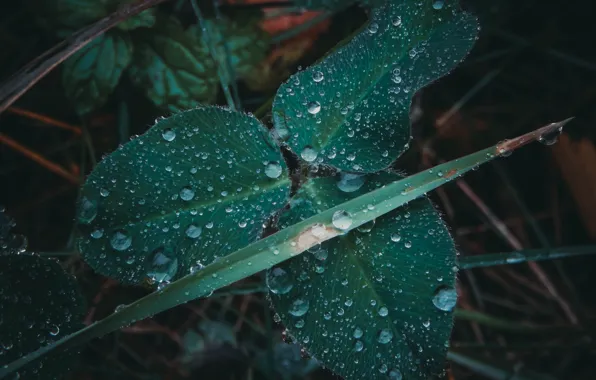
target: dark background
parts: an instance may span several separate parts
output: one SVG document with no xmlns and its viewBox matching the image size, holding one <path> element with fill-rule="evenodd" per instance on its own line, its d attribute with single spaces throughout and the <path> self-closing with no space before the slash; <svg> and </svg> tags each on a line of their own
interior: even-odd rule
<svg viewBox="0 0 596 380">
<path fill-rule="evenodd" d="M 462 255 L 475 255 L 520 249 L 591 245 L 596 237 L 596 152 L 595 141 L 596 83 L 596 5 L 589 1 L 512 0 L 489 2 L 464 1 L 463 6 L 479 16 L 482 27 L 479 40 L 466 60 L 451 74 L 419 92 L 413 104 L 413 145 L 395 166 L 412 174 L 442 161 L 456 158 L 544 125 L 574 116 L 557 143 L 549 147 L 535 143 L 466 175 L 462 182 L 449 184 L 430 195 L 444 214 Z M 463 271 L 460 276 L 460 309 L 477 311 L 502 323 L 457 317 L 451 347 L 508 372 L 531 370 L 561 379 L 593 379 L 596 370 L 594 336 L 596 296 L 592 279 L 596 274 L 596 262 L 593 255 L 540 262 L 537 267 L 521 264 Z M 305 363 L 298 350 L 281 344 L 283 327 L 271 322 L 272 314 L 262 293 L 201 299 L 93 342 L 84 348 L 80 368 L 71 376 L 77 379 L 241 379 L 282 378 L 295 372 L 298 379 Z M 110 313 L 116 305 L 129 302 L 147 293 L 146 289 L 121 286 L 94 274 L 67 246 L 73 227 L 77 186 L 51 172 L 2 140 L 0 144 L 0 201 L 17 223 L 17 232 L 28 237 L 31 250 L 58 257 L 79 279 L 96 320 Z M 63 94 L 58 67 L 13 105 L 73 125 L 87 124 L 98 159 L 115 149 L 120 141 L 117 118 L 119 104 L 124 100 L 130 109 L 130 135 L 143 133 L 163 111 L 154 108 L 125 80 L 107 105 L 81 121 Z M 0 136 L 6 136 L 78 176 L 88 173 L 90 165 L 81 165 L 82 136 L 9 111 L 0 114 Z M 29 61 L 57 42 L 40 28 L 33 18 L 34 2 L 3 1 L 0 5 L 0 79 L 6 79 Z M 365 12 L 354 7 L 334 15 L 328 29 L 312 37 L 317 40 L 291 67 L 308 66 L 366 20 Z M 252 111 L 272 95 L 278 84 L 271 83 L 272 91 L 253 92 L 240 83 L 241 95 Z M 207 320 L 225 324 L 229 328 L 212 335 L 198 330 L 196 325 Z M 456 364 L 449 375 L 456 379 L 486 378 Z M 279 373 L 259 364 L 260 356 L 274 349 Z M 193 345 L 181 339 L 189 330 L 197 330 L 203 341 Z M 307 376 L 318 379 L 333 378 L 330 373 L 320 369 Z M 547 327 L 539 333 L 529 331 L 528 326 Z M 548 283 L 557 290 L 556 296 L 545 288 Z M 258 276 L 246 282 L 258 283 Z M 181 358 L 192 358 L 190 365 Z"/>
</svg>

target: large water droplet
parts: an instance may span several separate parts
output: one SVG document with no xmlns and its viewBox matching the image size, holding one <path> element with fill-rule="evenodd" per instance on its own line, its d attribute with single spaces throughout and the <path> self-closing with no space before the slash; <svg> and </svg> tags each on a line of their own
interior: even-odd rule
<svg viewBox="0 0 596 380">
<path fill-rule="evenodd" d="M 184 187 L 181 189 L 179 194 L 181 199 L 185 201 L 189 201 L 193 199 L 195 195 L 195 191 L 191 188 L 187 186 L 188 187 Z"/>
<path fill-rule="evenodd" d="M 282 168 L 279 162 L 275 161 L 271 161 L 266 165 L 265 172 L 266 176 L 273 179 L 279 177 L 282 173 Z"/>
<path fill-rule="evenodd" d="M 192 224 L 188 226 L 185 232 L 188 237 L 192 239 L 196 239 L 197 238 L 201 235 L 202 231 L 202 228 L 193 224 Z"/>
<path fill-rule="evenodd" d="M 79 222 L 85 224 L 89 224 L 94 220 L 97 215 L 97 201 L 91 200 L 85 196 L 82 196 L 80 204 L 80 209 L 78 217 Z"/>
<path fill-rule="evenodd" d="M 433 9 L 438 10 L 442 9 L 444 5 L 444 0 L 435 0 L 432 5 L 433 7 Z"/>
<path fill-rule="evenodd" d="M 169 128 L 163 130 L 162 135 L 163 139 L 167 141 L 172 141 L 175 139 L 176 135 L 175 131 Z"/>
<path fill-rule="evenodd" d="M 549 146 L 555 144 L 558 140 L 558 138 L 561 134 L 563 129 L 560 127 L 549 133 L 546 133 L 542 135 L 538 138 L 538 140 L 541 144 Z"/>
<path fill-rule="evenodd" d="M 312 162 L 316 159 L 318 154 L 312 147 L 308 146 L 307 146 L 302 150 L 301 154 L 300 154 L 303 159 L 308 162 Z"/>
<path fill-rule="evenodd" d="M 359 190 L 362 186 L 365 183 L 366 179 L 365 175 L 349 173 L 341 173 L 340 179 L 337 183 L 337 187 L 344 192 L 353 192 Z"/>
<path fill-rule="evenodd" d="M 324 75 L 323 72 L 319 71 L 314 71 L 312 75 L 312 78 L 314 82 L 320 82 L 324 79 Z"/>
<path fill-rule="evenodd" d="M 277 267 L 267 272 L 266 281 L 268 287 L 272 293 L 277 294 L 286 294 L 291 291 L 293 287 L 292 280 L 289 274 L 283 269 L 279 267 Z"/>
<path fill-rule="evenodd" d="M 402 380 L 403 378 L 401 371 L 397 369 L 393 369 L 389 371 L 388 376 L 390 380 Z"/>
<path fill-rule="evenodd" d="M 432 300 L 433 304 L 439 309 L 443 311 L 447 311 L 448 312 L 453 310 L 456 305 L 457 301 L 457 292 L 455 288 L 450 288 L 440 287 L 436 292 Z"/>
<path fill-rule="evenodd" d="M 360 340 L 356 340 L 354 344 L 354 351 L 357 352 L 361 352 L 363 350 L 364 346 L 363 342 Z"/>
<path fill-rule="evenodd" d="M 374 227 L 375 225 L 375 219 L 372 220 L 358 227 L 357 230 L 362 233 L 370 233 Z"/>
<path fill-rule="evenodd" d="M 338 210 L 333 214 L 332 219 L 332 224 L 337 228 L 341 230 L 347 230 L 352 224 L 352 219 L 351 214 L 344 210 Z"/>
<path fill-rule="evenodd" d="M 361 328 L 357 327 L 356 327 L 353 332 L 353 337 L 357 339 L 361 338 L 363 335 L 363 330 Z"/>
<path fill-rule="evenodd" d="M 178 269 L 178 259 L 169 257 L 166 252 L 163 248 L 158 248 L 153 252 L 153 256 L 151 260 L 149 269 L 147 273 L 147 276 L 157 283 L 162 283 L 171 281 L 176 274 Z"/>
<path fill-rule="evenodd" d="M 132 242 L 132 237 L 128 235 L 127 231 L 119 230 L 114 233 L 110 239 L 110 244 L 112 248 L 118 251 L 123 251 L 130 247 Z"/>
<path fill-rule="evenodd" d="M 382 344 L 386 344 L 390 342 L 393 338 L 393 333 L 388 329 L 384 329 L 380 330 L 377 337 L 377 341 Z"/>
<path fill-rule="evenodd" d="M 312 101 L 308 103 L 308 107 L 307 109 L 310 114 L 315 115 L 319 113 L 321 109 L 321 104 L 317 101 Z"/>
<path fill-rule="evenodd" d="M 300 317 L 304 315 L 308 312 L 309 308 L 309 301 L 301 298 L 297 298 L 299 299 L 294 300 L 290 308 L 289 313 L 294 316 L 296 317 Z"/>
</svg>

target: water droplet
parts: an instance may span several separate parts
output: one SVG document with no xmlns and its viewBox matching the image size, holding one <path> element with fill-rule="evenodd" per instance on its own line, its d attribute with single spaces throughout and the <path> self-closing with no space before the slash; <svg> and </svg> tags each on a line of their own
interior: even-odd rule
<svg viewBox="0 0 596 380">
<path fill-rule="evenodd" d="M 342 191 L 347 193 L 352 192 L 359 190 L 366 181 L 366 177 L 360 174 L 346 173 L 341 173 L 339 181 L 337 183 L 337 187 Z"/>
<path fill-rule="evenodd" d="M 388 329 L 384 329 L 380 330 L 377 337 L 377 341 L 382 344 L 386 344 L 390 342 L 393 338 L 393 333 Z"/>
<path fill-rule="evenodd" d="M 400 26 L 402 24 L 402 20 L 400 16 L 398 16 L 392 20 L 392 25 L 398 27 L 396 26 Z"/>
<path fill-rule="evenodd" d="M 392 234 L 391 236 L 391 240 L 394 242 L 398 242 L 401 241 L 401 236 L 398 234 Z"/>
<path fill-rule="evenodd" d="M 176 274 L 178 269 L 178 258 L 171 258 L 167 255 L 165 250 L 163 248 L 159 248 L 154 251 L 153 256 L 150 262 L 150 267 L 147 273 L 148 277 L 158 284 L 171 281 Z"/>
<path fill-rule="evenodd" d="M 80 209 L 78 219 L 80 223 L 87 224 L 91 223 L 97 215 L 97 201 L 91 200 L 85 196 L 81 197 Z"/>
<path fill-rule="evenodd" d="M 60 330 L 59 326 L 55 325 L 53 325 L 50 327 L 49 334 L 52 336 L 57 336 L 59 334 Z"/>
<path fill-rule="evenodd" d="M 372 22 L 368 27 L 368 29 L 369 33 L 374 34 L 378 32 L 379 27 L 377 23 Z"/>
<path fill-rule="evenodd" d="M 202 228 L 193 224 L 192 224 L 188 226 L 185 232 L 188 237 L 192 239 L 196 239 L 197 238 L 201 235 L 202 231 Z"/>
<path fill-rule="evenodd" d="M 293 287 L 292 280 L 289 274 L 283 269 L 279 267 L 268 270 L 266 278 L 266 283 L 271 292 L 275 294 L 286 294 L 291 291 Z"/>
<path fill-rule="evenodd" d="M 538 141 L 542 144 L 548 146 L 555 144 L 558 140 L 558 138 L 562 132 L 562 127 L 560 127 L 549 133 L 546 133 L 542 135 L 538 138 Z"/>
<path fill-rule="evenodd" d="M 443 8 L 444 4 L 444 0 L 435 0 L 432 5 L 434 10 L 441 10 Z"/>
<path fill-rule="evenodd" d="M 363 342 L 360 340 L 356 340 L 354 344 L 354 351 L 357 352 L 361 352 L 363 350 L 364 346 Z"/>
<path fill-rule="evenodd" d="M 98 239 L 102 237 L 104 233 L 103 230 L 104 229 L 96 229 L 90 233 L 90 236 L 95 239 Z"/>
<path fill-rule="evenodd" d="M 378 369 L 380 373 L 386 373 L 388 370 L 388 368 L 386 364 L 381 364 Z"/>
<path fill-rule="evenodd" d="M 163 130 L 162 135 L 163 139 L 167 141 L 172 141 L 175 139 L 176 135 L 175 131 L 169 128 L 167 128 Z"/>
<path fill-rule="evenodd" d="M 319 83 L 317 82 L 321 82 L 324 78 L 324 76 L 323 72 L 319 71 L 315 71 L 314 73 L 313 71 L 312 77 L 313 81 Z"/>
<path fill-rule="evenodd" d="M 388 376 L 390 380 L 402 380 L 403 378 L 401 371 L 400 371 L 397 369 L 393 369 L 389 371 Z"/>
<path fill-rule="evenodd" d="M 305 161 L 309 162 L 313 162 L 316 159 L 318 154 L 312 147 L 308 146 L 307 146 L 302 150 L 301 155 L 301 156 Z"/>
<path fill-rule="evenodd" d="M 333 214 L 332 219 L 332 224 L 337 228 L 341 230 L 347 230 L 352 224 L 352 219 L 351 214 L 344 210 L 338 210 Z"/>
<path fill-rule="evenodd" d="M 357 230 L 362 233 L 370 233 L 370 231 L 374 228 L 375 224 L 375 219 L 372 220 L 358 227 Z"/>
<path fill-rule="evenodd" d="M 378 314 L 383 317 L 386 317 L 388 315 L 388 311 L 387 307 L 383 306 L 378 309 Z"/>
<path fill-rule="evenodd" d="M 407 248 L 411 248 L 412 246 L 412 245 L 411 241 L 407 241 L 404 243 L 404 247 Z"/>
<path fill-rule="evenodd" d="M 190 273 L 193 274 L 199 271 L 205 267 L 201 262 L 197 260 L 195 265 L 190 267 Z"/>
<path fill-rule="evenodd" d="M 319 113 L 321 109 L 321 104 L 317 101 L 313 101 L 308 103 L 308 107 L 307 109 L 310 114 L 315 115 Z"/>
<path fill-rule="evenodd" d="M 361 328 L 357 327 L 356 327 L 353 332 L 353 337 L 357 339 L 361 338 L 363 335 L 363 330 Z"/>
<path fill-rule="evenodd" d="M 266 176 L 273 179 L 278 178 L 282 173 L 282 167 L 279 162 L 275 161 L 271 161 L 266 165 L 265 172 Z"/>
<path fill-rule="evenodd" d="M 457 292 L 454 288 L 450 288 L 440 287 L 436 292 L 432 300 L 433 304 L 439 309 L 443 311 L 452 311 L 455 306 L 457 302 Z"/>
<path fill-rule="evenodd" d="M 305 321 L 302 319 L 298 320 L 295 324 L 295 327 L 299 329 L 303 328 L 305 324 Z"/>
<path fill-rule="evenodd" d="M 101 190 L 100 188 L 100 195 L 103 197 L 108 197 L 110 193 L 110 191 L 106 189 L 102 188 Z"/>
<path fill-rule="evenodd" d="M 308 312 L 309 308 L 309 301 L 301 298 L 297 298 L 299 299 L 294 300 L 290 308 L 289 313 L 294 316 L 296 317 L 300 317 L 304 315 Z"/>
<path fill-rule="evenodd" d="M 111 243 L 112 248 L 118 251 L 123 251 L 127 249 L 131 246 L 132 241 L 132 237 L 130 237 L 126 231 L 122 230 L 117 230 L 112 236 L 110 240 L 110 245 Z"/>
<path fill-rule="evenodd" d="M 525 257 L 522 253 L 518 252 L 512 252 L 506 259 L 506 263 L 511 264 L 519 263 L 525 261 Z"/>
<path fill-rule="evenodd" d="M 193 199 L 195 195 L 195 191 L 191 188 L 187 186 L 188 187 L 184 187 L 181 189 L 179 194 L 181 199 L 185 201 L 189 201 Z"/>
</svg>

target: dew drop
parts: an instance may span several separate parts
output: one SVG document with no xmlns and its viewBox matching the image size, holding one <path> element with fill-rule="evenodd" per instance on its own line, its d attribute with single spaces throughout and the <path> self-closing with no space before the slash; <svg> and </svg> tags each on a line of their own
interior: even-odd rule
<svg viewBox="0 0 596 380">
<path fill-rule="evenodd" d="M 363 330 L 361 328 L 357 327 L 356 327 L 353 332 L 353 337 L 357 339 L 361 338 L 363 335 Z"/>
<path fill-rule="evenodd" d="M 192 188 L 188 187 L 183 187 L 180 191 L 180 193 L 179 194 L 181 199 L 185 201 L 189 201 L 193 199 L 195 194 L 195 192 Z"/>
<path fill-rule="evenodd" d="M 396 242 L 402 241 L 401 240 L 401 236 L 398 234 L 392 234 L 391 237 L 391 241 Z"/>
<path fill-rule="evenodd" d="M 377 23 L 372 22 L 368 27 L 368 29 L 369 33 L 374 34 L 376 34 L 378 32 L 379 26 Z"/>
<path fill-rule="evenodd" d="M 387 307 L 383 306 L 382 307 L 378 309 L 378 312 L 379 316 L 384 317 L 386 317 L 388 315 L 388 311 Z"/>
<path fill-rule="evenodd" d="M 309 308 L 309 301 L 301 298 L 297 298 L 299 299 L 294 300 L 290 308 L 289 313 L 294 316 L 296 317 L 300 317 L 304 315 L 308 312 Z"/>
<path fill-rule="evenodd" d="M 403 378 L 401 371 L 400 371 L 397 369 L 393 369 L 389 371 L 388 376 L 390 380 L 402 380 Z"/>
<path fill-rule="evenodd" d="M 324 76 L 323 72 L 319 71 L 315 71 L 314 73 L 313 71 L 312 77 L 313 81 L 317 83 L 323 81 L 324 77 Z"/>
<path fill-rule="evenodd" d="M 266 165 L 265 169 L 265 173 L 267 177 L 274 179 L 279 177 L 282 173 L 282 168 L 279 162 L 275 161 L 271 161 Z"/>
<path fill-rule="evenodd" d="M 522 253 L 518 252 L 514 252 L 510 254 L 509 255 L 505 261 L 509 264 L 513 264 L 522 262 L 525 260 L 525 256 Z"/>
<path fill-rule="evenodd" d="M 80 223 L 87 224 L 91 223 L 97 215 L 97 201 L 91 200 L 85 196 L 81 197 L 80 209 L 78 219 Z"/>
<path fill-rule="evenodd" d="M 372 220 L 358 227 L 357 230 L 358 231 L 362 233 L 370 233 L 370 231 L 374 228 L 375 224 L 375 219 Z"/>
<path fill-rule="evenodd" d="M 332 219 L 332 224 L 337 228 L 341 230 L 347 230 L 352 224 L 352 219 L 351 214 L 344 210 L 338 210 L 333 214 Z"/>
<path fill-rule="evenodd" d="M 192 224 L 188 226 L 185 232 L 188 237 L 192 239 L 196 239 L 197 238 L 201 235 L 202 231 L 202 228 L 193 224 Z"/>
<path fill-rule="evenodd" d="M 386 344 L 390 342 L 393 338 L 393 333 L 388 329 L 384 329 L 380 330 L 377 337 L 377 341 L 382 344 Z"/>
<path fill-rule="evenodd" d="M 337 184 L 338 189 L 344 192 L 348 193 L 356 191 L 360 189 L 367 179 L 364 175 L 351 173 L 341 173 L 340 178 Z"/>
<path fill-rule="evenodd" d="M 303 159 L 308 162 L 312 162 L 316 159 L 318 154 L 312 147 L 308 146 L 307 146 L 302 150 L 301 154 L 300 154 Z"/>
<path fill-rule="evenodd" d="M 388 369 L 387 365 L 385 364 L 381 364 L 378 369 L 380 373 L 387 373 Z"/>
<path fill-rule="evenodd" d="M 101 190 L 100 188 L 100 195 L 103 197 L 108 197 L 110 193 L 110 191 L 106 189 L 102 188 Z"/>
<path fill-rule="evenodd" d="M 453 288 L 449 288 L 441 287 L 436 291 L 434 296 L 432 300 L 433 304 L 439 309 L 443 311 L 447 311 L 448 312 L 453 310 L 456 305 L 457 301 L 457 291 Z"/>
<path fill-rule="evenodd" d="M 102 237 L 104 233 L 103 230 L 104 229 L 96 229 L 90 233 L 90 236 L 95 239 L 98 239 Z"/>
<path fill-rule="evenodd" d="M 356 352 L 360 352 L 364 349 L 364 345 L 362 341 L 360 340 L 356 340 L 354 344 L 354 351 Z"/>
<path fill-rule="evenodd" d="M 178 269 L 178 259 L 169 257 L 166 252 L 163 248 L 158 248 L 153 252 L 153 256 L 150 262 L 150 267 L 147 273 L 148 277 L 158 284 L 171 281 L 176 274 Z"/>
<path fill-rule="evenodd" d="M 562 132 L 562 127 L 559 127 L 553 131 L 542 135 L 538 138 L 538 141 L 542 144 L 548 146 L 555 144 L 558 140 L 558 138 Z"/>
<path fill-rule="evenodd" d="M 123 251 L 130 247 L 132 242 L 132 237 L 130 237 L 126 231 L 122 230 L 117 230 L 112 236 L 110 240 L 110 244 L 112 248 L 118 251 Z"/>
<path fill-rule="evenodd" d="M 312 101 L 308 103 L 308 107 L 307 109 L 310 114 L 315 115 L 319 113 L 321 109 L 321 104 L 317 101 Z"/>
<path fill-rule="evenodd" d="M 163 139 L 167 141 L 172 141 L 175 139 L 176 135 L 175 131 L 169 128 L 163 130 L 162 135 Z"/>
<path fill-rule="evenodd" d="M 56 325 L 52 325 L 50 328 L 49 334 L 52 336 L 57 336 L 59 334 L 60 330 L 60 328 Z"/>
<path fill-rule="evenodd" d="M 286 294 L 291 291 L 293 287 L 292 280 L 289 274 L 283 269 L 278 267 L 268 271 L 266 278 L 266 283 L 271 292 L 275 294 Z"/>
<path fill-rule="evenodd" d="M 443 8 L 444 4 L 444 0 L 435 0 L 432 5 L 434 10 L 441 10 Z"/>
</svg>

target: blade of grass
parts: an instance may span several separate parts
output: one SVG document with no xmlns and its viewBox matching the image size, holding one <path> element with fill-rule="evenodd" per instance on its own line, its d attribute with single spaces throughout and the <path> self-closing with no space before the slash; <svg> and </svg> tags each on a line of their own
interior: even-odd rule
<svg viewBox="0 0 596 380">
<path fill-rule="evenodd" d="M 469 155 L 440 165 L 408 177 L 336 206 L 247 246 L 205 267 L 201 270 L 183 277 L 161 290 L 150 294 L 123 308 L 104 319 L 23 357 L 0 369 L 0 378 L 4 378 L 11 372 L 59 347 L 65 349 L 107 334 L 137 321 L 200 297 L 209 296 L 216 290 L 285 261 L 322 242 L 343 234 L 406 204 L 447 183 L 500 155 L 504 155 L 545 135 L 560 129 L 568 120 L 557 123 L 553 123 L 521 136 L 501 143 Z M 335 228 L 332 223 L 334 213 L 341 210 L 351 213 L 352 223 L 347 230 L 341 231 Z"/>
<path fill-rule="evenodd" d="M 587 245 L 585 246 L 579 246 L 561 247 L 549 249 L 535 249 L 489 254 L 459 257 L 458 264 L 460 269 L 469 269 L 502 265 L 524 263 L 530 261 L 550 260 L 585 255 L 596 254 L 596 245 Z"/>
</svg>

